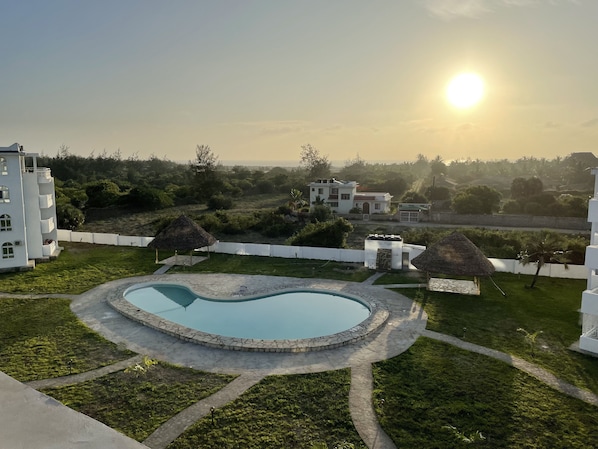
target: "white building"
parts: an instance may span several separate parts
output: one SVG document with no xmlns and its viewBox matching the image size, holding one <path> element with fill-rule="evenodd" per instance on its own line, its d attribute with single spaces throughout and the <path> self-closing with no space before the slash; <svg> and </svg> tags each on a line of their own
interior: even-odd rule
<svg viewBox="0 0 598 449">
<path fill-rule="evenodd" d="M 0 271 L 33 268 L 36 260 L 48 259 L 57 256 L 60 250 L 57 244 L 57 226 L 54 183 L 49 168 L 37 168 L 37 154 L 24 152 L 23 147 L 15 143 L 9 147 L 0 147 Z"/>
<path fill-rule="evenodd" d="M 582 335 L 580 336 L 579 345 L 580 349 L 598 354 L 598 168 L 594 168 L 591 172 L 595 177 L 594 196 L 589 200 L 588 215 L 588 220 L 591 224 L 591 228 L 590 245 L 586 248 L 585 261 L 585 266 L 589 269 L 588 273 L 587 288 L 582 294 L 582 303 L 580 312 L 582 313 Z"/>
<path fill-rule="evenodd" d="M 392 196 L 387 192 L 357 192 L 358 183 L 355 181 L 340 181 L 332 178 L 330 179 L 320 179 L 309 184 L 310 192 L 310 207 L 313 208 L 319 201 L 329 206 L 332 211 L 343 214 L 348 214 L 352 208 L 359 208 L 363 214 L 390 213 Z"/>
</svg>

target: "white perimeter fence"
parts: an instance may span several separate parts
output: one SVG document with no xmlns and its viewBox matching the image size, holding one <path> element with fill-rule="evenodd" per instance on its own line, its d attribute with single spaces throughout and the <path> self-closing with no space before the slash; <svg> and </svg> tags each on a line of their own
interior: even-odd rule
<svg viewBox="0 0 598 449">
<path fill-rule="evenodd" d="M 225 242 L 218 242 L 209 248 L 211 252 L 235 255 L 249 255 L 269 257 L 326 260 L 354 263 L 365 263 L 365 250 L 325 248 L 296 246 Z M 57 241 L 76 242 L 121 246 L 146 247 L 153 237 L 124 236 L 116 234 L 80 232 L 58 229 Z M 555 278 L 587 279 L 589 269 L 581 265 L 569 265 L 567 270 L 562 264 L 545 264 L 540 271 L 540 275 Z M 489 258 L 497 272 L 507 272 L 517 274 L 534 275 L 536 268 L 536 264 L 522 265 L 518 260 Z M 425 250 L 425 246 L 404 244 L 403 251 L 408 252 L 410 261 Z M 416 269 L 411 264 L 409 268 Z"/>
</svg>

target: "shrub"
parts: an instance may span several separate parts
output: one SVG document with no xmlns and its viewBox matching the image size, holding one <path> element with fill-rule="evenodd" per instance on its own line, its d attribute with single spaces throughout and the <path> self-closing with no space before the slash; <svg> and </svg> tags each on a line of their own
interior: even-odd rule
<svg viewBox="0 0 598 449">
<path fill-rule="evenodd" d="M 233 208 L 233 200 L 229 197 L 225 196 L 222 194 L 217 194 L 211 196 L 208 200 L 207 205 L 209 209 L 214 210 L 225 210 Z"/>
<path fill-rule="evenodd" d="M 341 248 L 346 247 L 346 240 L 349 233 L 353 230 L 353 225 L 343 218 L 339 218 L 333 221 L 310 223 L 287 241 L 291 245 L 320 247 Z"/>
</svg>

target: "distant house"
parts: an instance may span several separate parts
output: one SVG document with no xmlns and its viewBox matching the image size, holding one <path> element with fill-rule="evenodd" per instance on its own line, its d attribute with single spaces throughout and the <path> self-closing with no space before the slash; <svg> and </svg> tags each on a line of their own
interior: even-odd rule
<svg viewBox="0 0 598 449">
<path fill-rule="evenodd" d="M 412 223 L 421 221 L 426 217 L 429 212 L 431 208 L 431 204 L 427 203 L 399 203 L 398 214 L 399 212 L 399 222 L 408 222 Z"/>
<path fill-rule="evenodd" d="M 54 183 L 50 169 L 37 167 L 37 154 L 24 152 L 23 147 L 15 143 L 9 147 L 0 147 L 0 271 L 4 271 L 33 268 L 36 260 L 48 259 L 57 256 L 60 250 L 57 244 L 57 226 Z"/>
<path fill-rule="evenodd" d="M 332 178 L 330 179 L 319 179 L 309 184 L 310 194 L 310 207 L 312 208 L 319 203 L 324 204 L 330 207 L 332 211 L 343 214 L 348 214 L 353 208 L 359 208 L 363 214 L 389 213 L 391 209 L 391 203 L 392 195 L 387 192 L 357 192 L 358 183 L 355 181 L 342 181 Z"/>
</svg>

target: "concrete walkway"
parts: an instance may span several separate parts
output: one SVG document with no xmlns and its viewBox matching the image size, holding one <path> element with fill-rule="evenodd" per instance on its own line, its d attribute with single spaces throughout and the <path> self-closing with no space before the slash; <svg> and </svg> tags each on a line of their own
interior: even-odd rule
<svg viewBox="0 0 598 449">
<path fill-rule="evenodd" d="M 583 401 L 594 406 L 598 406 L 598 395 L 591 392 L 568 383 L 558 378 L 548 371 L 536 365 L 515 356 L 495 350 L 464 341 L 458 338 L 425 329 L 422 334 L 423 336 L 447 343 L 465 350 L 484 355 L 504 362 L 520 370 L 525 372 L 549 386 L 565 394 Z"/>
<path fill-rule="evenodd" d="M 217 409 L 234 400 L 251 387 L 263 379 L 264 374 L 249 373 L 241 375 L 212 395 L 190 406 L 173 417 L 153 432 L 143 443 L 151 449 L 164 449 L 187 429 L 200 419 L 211 413 L 211 408 Z"/>
</svg>

